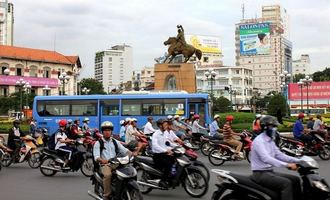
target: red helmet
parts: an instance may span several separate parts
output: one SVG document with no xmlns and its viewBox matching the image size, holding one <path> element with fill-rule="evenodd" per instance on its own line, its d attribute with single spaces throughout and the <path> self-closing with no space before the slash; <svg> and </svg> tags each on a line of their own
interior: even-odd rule
<svg viewBox="0 0 330 200">
<path fill-rule="evenodd" d="M 67 124 L 67 120 L 66 120 L 63 119 L 59 121 L 59 126 L 61 127 L 65 127 Z"/>
<path fill-rule="evenodd" d="M 196 113 L 193 117 L 195 118 L 193 119 L 199 119 L 201 117 L 197 114 Z"/>
<path fill-rule="evenodd" d="M 299 113 L 298 118 L 299 119 L 304 118 L 305 117 L 304 113 Z"/>
<path fill-rule="evenodd" d="M 231 115 L 227 115 L 229 116 L 226 116 L 226 121 L 233 121 L 234 119 L 235 118 Z"/>
</svg>

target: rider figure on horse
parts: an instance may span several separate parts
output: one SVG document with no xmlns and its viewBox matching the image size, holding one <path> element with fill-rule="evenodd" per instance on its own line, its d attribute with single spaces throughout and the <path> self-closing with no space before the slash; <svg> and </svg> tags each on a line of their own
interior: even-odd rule
<svg viewBox="0 0 330 200">
<path fill-rule="evenodd" d="M 181 52 L 183 48 L 186 44 L 186 43 L 184 35 L 184 30 L 182 26 L 183 25 L 177 25 L 178 31 L 177 38 L 176 36 L 177 42 L 177 43 L 175 47 L 175 51 L 180 52 Z"/>
</svg>

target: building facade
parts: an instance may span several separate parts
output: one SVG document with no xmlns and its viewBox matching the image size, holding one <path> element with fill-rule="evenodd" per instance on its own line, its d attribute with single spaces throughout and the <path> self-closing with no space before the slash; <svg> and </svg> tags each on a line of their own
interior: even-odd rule
<svg viewBox="0 0 330 200">
<path fill-rule="evenodd" d="M 133 76 L 132 80 L 133 84 L 138 84 L 139 88 L 143 90 L 145 88 L 149 86 L 155 82 L 154 67 L 145 67 L 141 70 L 134 70 L 133 72 Z"/>
<path fill-rule="evenodd" d="M 292 74 L 294 75 L 299 74 L 303 74 L 307 75 L 311 74 L 311 64 L 310 59 L 308 54 L 302 54 L 300 58 L 300 59 L 292 61 Z"/>
<path fill-rule="evenodd" d="M 114 89 L 118 89 L 121 83 L 124 83 L 128 81 L 131 81 L 133 73 L 133 51 L 131 46 L 125 45 L 118 45 L 114 46 L 110 49 L 103 51 L 97 52 L 95 56 L 95 79 L 102 83 L 105 90 L 109 92 Z"/>
<path fill-rule="evenodd" d="M 58 95 L 63 92 L 63 82 L 59 80 L 59 76 L 65 71 L 67 75 L 67 79 L 64 84 L 64 93 L 67 95 L 77 95 L 77 80 L 81 67 L 79 56 L 66 56 L 54 51 L 25 48 L 12 46 L 0 45 L 0 66 L 1 70 L 0 79 L 0 96 L 7 96 L 20 90 L 20 86 L 16 82 L 21 80 L 26 83 L 28 82 L 31 87 L 30 92 L 39 95 Z"/>
<path fill-rule="evenodd" d="M 14 27 L 14 7 L 12 3 L 8 3 L 8 1 L 6 0 L 0 0 L 0 45 L 8 45 L 12 46 L 13 45 L 13 41 L 14 31 L 13 33 Z"/>
<path fill-rule="evenodd" d="M 252 97 L 252 91 L 253 87 L 252 80 L 252 70 L 247 68 L 242 67 L 222 66 L 224 67 L 208 68 L 203 68 L 201 67 L 196 69 L 196 82 L 198 92 L 206 92 L 211 93 L 211 85 L 212 83 L 213 91 L 213 96 L 218 97 L 223 96 L 232 101 L 233 105 L 250 105 L 250 101 Z M 208 71 L 214 70 L 216 75 L 213 80 L 211 84 L 210 76 L 207 78 L 204 74 Z M 230 90 L 225 90 L 225 86 L 232 90 L 232 94 L 230 94 Z"/>
<path fill-rule="evenodd" d="M 236 66 L 247 68 L 253 70 L 253 87 L 257 89 L 261 94 L 263 96 L 272 91 L 280 91 L 281 80 L 280 76 L 285 70 L 292 74 L 292 44 L 288 38 L 289 32 L 286 32 L 284 27 L 288 27 L 288 17 L 285 11 L 286 20 L 283 21 L 282 17 L 281 8 L 280 6 L 263 6 L 263 16 L 266 18 L 249 19 L 241 20 L 241 22 L 236 25 L 235 37 L 236 59 Z"/>
</svg>

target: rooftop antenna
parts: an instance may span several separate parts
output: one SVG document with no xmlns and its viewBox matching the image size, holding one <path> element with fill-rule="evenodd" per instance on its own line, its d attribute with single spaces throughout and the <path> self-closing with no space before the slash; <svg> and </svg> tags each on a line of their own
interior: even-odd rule
<svg viewBox="0 0 330 200">
<path fill-rule="evenodd" d="M 54 37 L 54 43 L 53 45 L 54 49 L 54 53 L 56 50 L 56 31 Z"/>
<path fill-rule="evenodd" d="M 244 20 L 245 11 L 245 7 L 244 2 L 241 6 L 242 12 L 242 19 Z"/>
</svg>

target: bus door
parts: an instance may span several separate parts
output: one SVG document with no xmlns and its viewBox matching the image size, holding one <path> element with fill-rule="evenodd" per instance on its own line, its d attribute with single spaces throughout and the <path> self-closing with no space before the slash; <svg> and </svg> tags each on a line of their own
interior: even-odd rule
<svg viewBox="0 0 330 200">
<path fill-rule="evenodd" d="M 189 111 L 188 109 L 189 117 L 190 117 L 195 114 L 198 114 L 200 117 L 200 124 L 204 126 L 207 124 L 204 124 L 208 121 L 207 119 L 208 115 L 207 114 L 207 110 L 205 104 L 205 102 L 202 102 L 202 99 L 189 99 L 188 103 Z"/>
<path fill-rule="evenodd" d="M 119 134 L 120 129 L 120 125 L 119 104 L 120 100 L 118 99 L 111 99 L 107 100 L 101 100 L 100 103 L 100 127 L 103 121 L 110 121 L 112 122 L 114 126 L 114 131 L 112 132 L 116 135 Z"/>
</svg>

